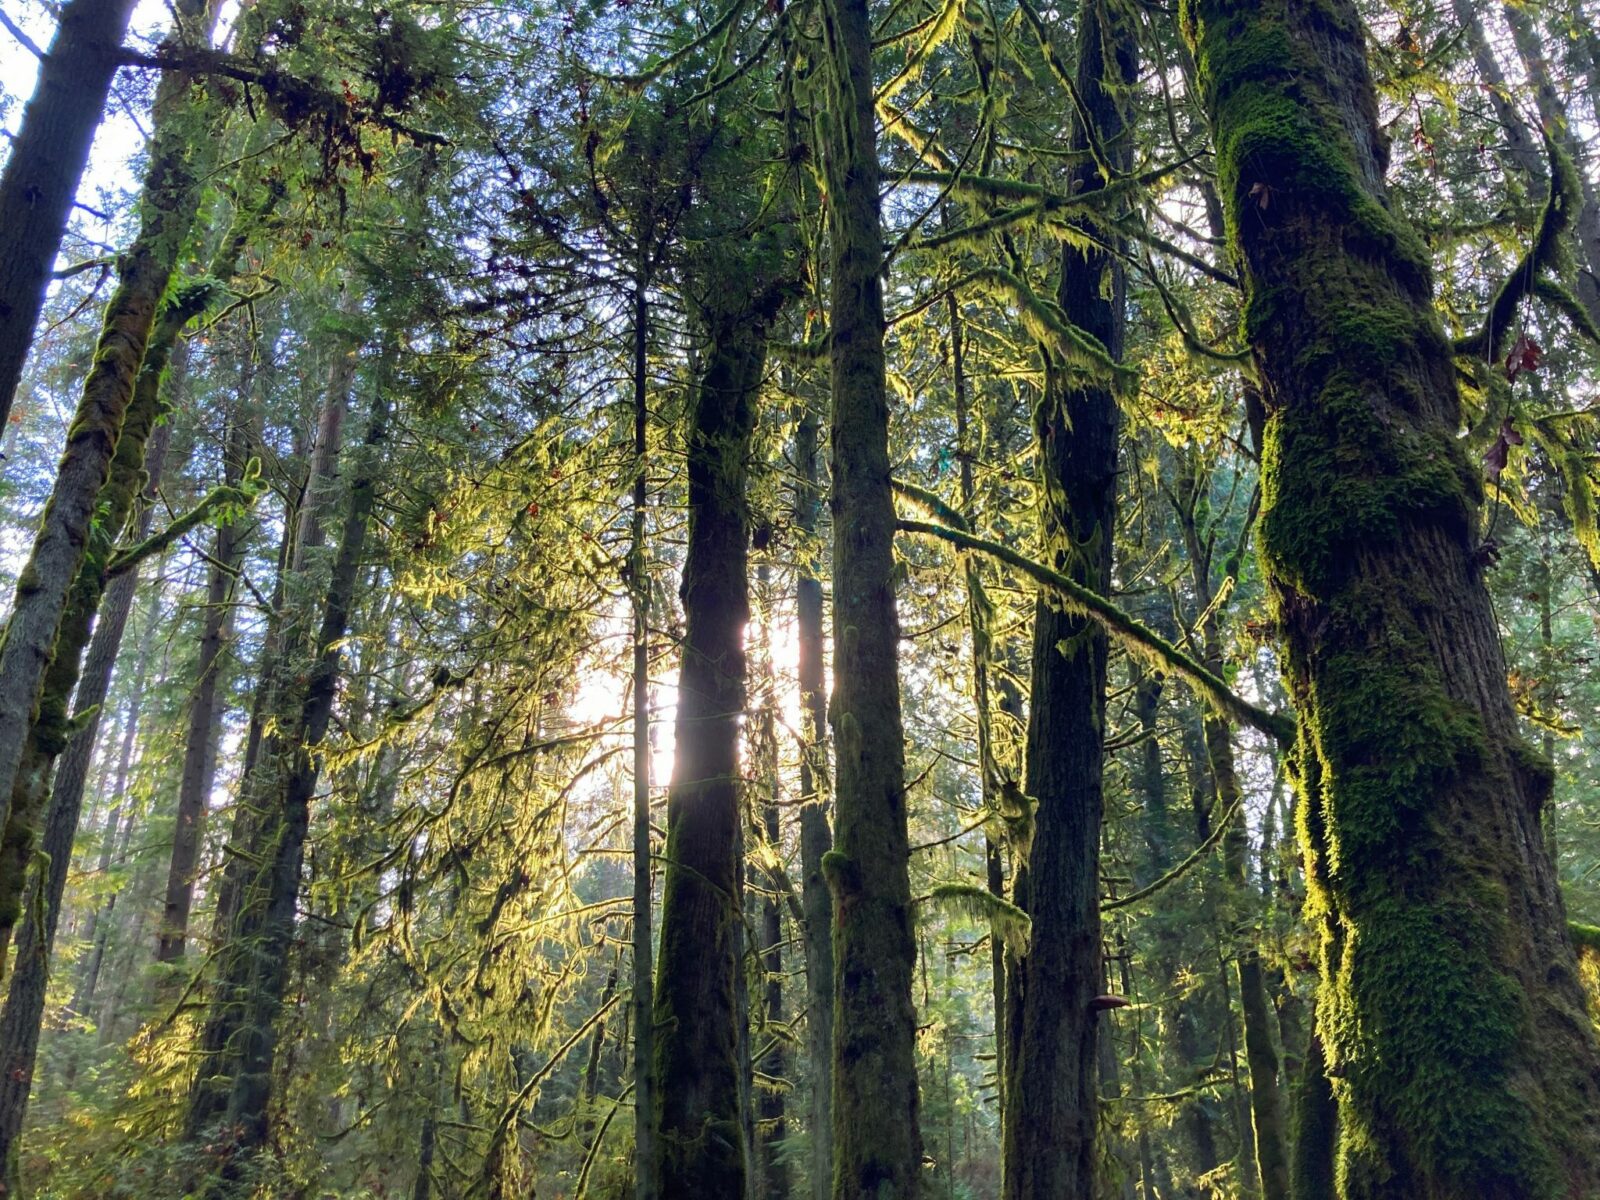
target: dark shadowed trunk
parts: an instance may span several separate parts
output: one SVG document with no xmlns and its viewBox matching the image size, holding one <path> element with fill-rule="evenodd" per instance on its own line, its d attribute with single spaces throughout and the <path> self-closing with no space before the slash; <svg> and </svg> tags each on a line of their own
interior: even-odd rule
<svg viewBox="0 0 1600 1200">
<path fill-rule="evenodd" d="M 1032 919 L 1028 953 L 1013 958 L 1006 986 L 1007 1067 L 1002 1150 L 1002 1195 L 1008 1200 L 1043 1200 L 1096 1194 L 1098 1098 L 1095 998 L 1102 979 L 1099 873 L 1107 640 L 1102 628 L 1042 597 L 1036 605 L 1026 759 L 1026 790 L 1035 807 L 1031 847 L 1014 869 L 1013 899 Z M 1120 412 L 1107 383 L 1084 379 L 1049 354 L 1044 389 L 1035 417 L 1042 489 L 1042 537 L 1050 565 L 1100 594 L 1110 594 Z M 1132 162 L 1126 131 L 1125 95 L 1135 76 L 1134 49 L 1126 19 L 1097 4 L 1082 5 L 1075 72 L 1092 131 L 1075 121 L 1073 145 L 1082 150 L 1095 134 L 1118 170 Z M 1117 255 L 1097 247 L 1069 247 L 1063 250 L 1058 298 L 1067 319 L 1098 340 L 1114 359 L 1121 359 L 1124 323 L 1124 277 Z M 1083 164 L 1073 174 L 1079 190 L 1102 188 L 1107 181 L 1094 164 Z"/>
<path fill-rule="evenodd" d="M 258 793 L 267 799 L 249 850 L 255 873 L 244 884 L 225 944 L 219 951 L 219 972 L 200 1042 L 201 1061 L 186 1116 L 186 1134 L 191 1140 L 223 1120 L 229 1132 L 218 1176 L 229 1179 L 266 1140 L 278 1019 L 287 980 L 311 803 L 320 773 L 319 746 L 329 726 L 338 689 L 343 641 L 348 630 L 381 464 L 387 414 L 386 380 L 379 382 L 367 434 L 351 474 L 345 514 L 320 621 L 311 638 L 312 666 L 283 710 L 289 719 L 267 738 L 257 769 L 269 776 Z"/>
<path fill-rule="evenodd" d="M 34 93 L 25 108 L 0 181 L 0 356 L 0 428 L 5 428 L 72 206 L 117 66 L 118 53 L 135 0 L 71 0 L 61 8 L 57 32 L 40 66 Z"/>
<path fill-rule="evenodd" d="M 745 494 L 756 401 L 765 361 L 767 315 L 738 309 L 709 313 L 703 370 L 692 400 L 687 450 L 689 534 L 682 586 L 685 626 L 676 720 L 676 754 L 668 801 L 668 829 L 654 1007 L 659 1177 L 662 1197 L 744 1196 L 746 1184 L 741 1130 L 739 1033 L 749 1016 L 737 1002 L 741 914 L 742 798 L 739 748 L 746 689 L 745 628 L 749 619 L 747 552 L 749 533 Z"/>
<path fill-rule="evenodd" d="M 218 689 L 223 655 L 232 623 L 234 582 L 244 551 L 247 530 L 230 521 L 217 527 L 208 580 L 194 690 L 190 702 L 171 859 L 156 957 L 158 962 L 173 962 L 183 957 L 198 865 L 206 806 L 215 774 L 222 713 Z M 229 419 L 225 442 L 224 483 L 237 484 L 251 451 L 253 418 L 249 415 L 251 374 L 248 369 L 241 380 L 241 394 Z"/>
<path fill-rule="evenodd" d="M 119 282 L 108 304 L 97 347 L 66 442 L 51 497 L 41 517 L 28 561 L 18 578 L 14 602 L 0 656 L 0 813 L 9 821 L 13 791 L 21 776 L 31 729 L 35 725 L 57 632 L 91 543 L 91 525 L 102 488 L 108 478 L 159 305 L 199 208 L 201 171 L 214 145 L 203 129 L 206 106 L 190 99 L 192 81 L 186 71 L 163 71 L 155 103 L 155 127 L 140 205 L 140 233 L 119 262 Z M 191 0 L 179 7 L 179 28 L 205 39 L 215 20 L 216 8 Z M 0 898 L 21 888 L 14 872 L 0 862 Z"/>
<path fill-rule="evenodd" d="M 898 673 L 899 622 L 895 604 L 894 513 L 890 474 L 881 276 L 883 255 L 870 19 L 866 0 L 831 0 L 823 6 L 823 32 L 829 61 L 828 104 L 833 123 L 822 145 L 828 182 L 831 255 L 830 351 L 832 406 L 834 573 L 834 692 L 830 708 L 836 758 L 836 845 L 823 861 L 835 908 L 834 1193 L 836 1200 L 914 1200 L 922 1172 L 912 979 L 917 952 L 911 926 L 903 730 Z"/>
<path fill-rule="evenodd" d="M 1391 210 L 1384 180 L 1387 156 L 1358 13 L 1346 0 L 1200 0 L 1186 12 L 1217 145 L 1217 179 L 1247 289 L 1246 325 L 1266 400 L 1261 547 L 1300 728 L 1296 762 L 1309 920 L 1322 936 L 1318 1028 L 1339 1103 L 1341 1172 L 1347 1200 L 1584 1196 L 1600 1192 L 1600 1063 L 1539 822 L 1552 770 L 1519 735 L 1478 547 L 1481 474 L 1458 440 L 1461 415 L 1452 353 L 1433 310 L 1429 250 Z"/>
</svg>

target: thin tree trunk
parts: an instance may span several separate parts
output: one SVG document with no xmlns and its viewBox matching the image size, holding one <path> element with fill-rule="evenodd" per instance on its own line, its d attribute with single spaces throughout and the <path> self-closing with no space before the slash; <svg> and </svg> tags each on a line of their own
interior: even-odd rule
<svg viewBox="0 0 1600 1200">
<path fill-rule="evenodd" d="M 891 491 L 881 275 L 883 254 L 870 18 L 866 0 L 826 0 L 821 13 L 828 61 L 828 106 L 834 123 L 823 145 L 831 241 L 830 349 L 832 405 L 834 576 L 834 693 L 830 711 L 837 759 L 835 788 L 836 846 L 823 860 L 835 910 L 834 1200 L 914 1200 L 922 1173 L 912 982 L 917 950 L 911 926 L 904 746 L 898 673 L 899 622 L 895 604 L 894 509 Z"/>
<path fill-rule="evenodd" d="M 247 886 L 220 956 L 221 965 L 214 998 L 201 1036 L 202 1065 L 191 1092 L 185 1132 L 191 1140 L 222 1118 L 229 1130 L 228 1149 L 215 1180 L 231 1180 L 266 1139 L 278 1019 L 287 980 L 310 807 L 321 769 L 317 751 L 329 725 L 338 687 L 343 641 L 348 630 L 381 464 L 388 408 L 385 380 L 379 382 L 367 434 L 351 479 L 339 545 L 313 646 L 314 662 L 299 692 L 291 727 L 269 737 L 259 769 L 272 772 L 271 806 L 264 812 L 251 848 L 261 874 Z"/>
<path fill-rule="evenodd" d="M 1012 957 L 1007 983 L 1007 1090 L 1003 1126 L 1001 1195 L 1007 1200 L 1040 1200 L 1097 1194 L 1097 1014 L 1093 1002 L 1103 980 L 1099 885 L 1107 640 L 1102 628 L 1041 598 L 1036 606 L 1026 758 L 1027 794 L 1034 804 L 1032 846 L 1014 867 L 1013 899 L 1033 920 L 1027 954 Z M 1109 594 L 1115 529 L 1119 412 L 1109 385 L 1069 381 L 1068 369 L 1051 354 L 1046 360 L 1045 392 L 1035 416 L 1042 489 L 1042 537 L 1052 566 L 1102 595 Z M 1136 77 L 1136 48 L 1127 18 L 1093 2 L 1080 9 L 1075 83 L 1092 130 L 1075 120 L 1071 144 L 1081 151 L 1097 139 L 1119 171 L 1133 161 L 1126 133 L 1126 96 Z M 1114 250 L 1064 248 L 1058 299 L 1065 316 L 1121 360 L 1126 281 Z M 1088 192 L 1109 182 L 1091 162 L 1074 171 L 1075 188 Z"/>
<path fill-rule="evenodd" d="M 749 619 L 745 493 L 757 394 L 764 368 L 769 315 L 737 309 L 712 315 L 701 375 L 692 402 L 687 451 L 689 532 L 682 586 L 685 625 L 675 731 L 676 757 L 668 799 L 668 829 L 654 1010 L 659 1182 L 663 1197 L 724 1196 L 737 1200 L 747 1189 L 742 1142 L 740 1031 L 749 1014 L 737 1001 L 740 975 L 742 821 L 739 746 L 746 691 L 745 627 Z"/>
<path fill-rule="evenodd" d="M 992 748 L 989 670 L 992 654 L 991 606 L 984 591 L 981 560 L 975 555 L 966 555 L 967 622 L 973 647 L 973 692 L 977 724 L 978 767 L 983 811 L 998 812 L 1001 807 L 998 792 L 1000 773 Z M 959 302 L 953 292 L 947 297 L 953 391 L 956 422 L 961 512 L 971 526 L 977 518 L 970 416 L 964 360 L 964 340 Z M 1002 940 L 992 936 L 990 948 L 991 988 L 997 1091 L 1003 1120 L 1005 1086 L 1005 955 Z M 1004 864 L 1000 844 L 986 832 L 984 841 L 986 885 L 992 895 L 1005 900 Z"/>
<path fill-rule="evenodd" d="M 194 689 L 190 704 L 171 858 L 156 953 L 157 962 L 172 963 L 183 957 L 201 845 L 206 806 L 215 775 L 222 714 L 218 688 L 224 650 L 232 624 L 232 595 L 245 548 L 246 532 L 232 521 L 218 524 L 209 575 Z M 253 373 L 248 369 L 242 374 L 239 401 L 229 419 L 224 454 L 224 483 L 237 486 L 253 443 L 252 419 L 248 414 Z"/>
<path fill-rule="evenodd" d="M 1337 1106 L 1325 1069 L 1321 1039 L 1313 1032 L 1309 1041 L 1302 1074 L 1297 1082 L 1293 1106 L 1294 1133 L 1291 1166 L 1291 1194 L 1294 1200 L 1336 1200 L 1335 1158 Z"/>
<path fill-rule="evenodd" d="M 795 455 L 798 478 L 794 500 L 795 524 L 802 540 L 802 562 L 796 582 L 798 660 L 797 669 L 802 724 L 800 841 L 807 989 L 807 1044 L 811 1075 L 810 1133 L 812 1150 L 810 1176 L 812 1200 L 826 1200 L 832 1188 L 832 1073 L 834 993 L 832 900 L 821 864 L 833 845 L 828 811 L 827 699 L 824 684 L 823 598 L 817 528 L 820 506 L 818 422 L 814 407 L 802 396 L 795 436 Z"/>
<path fill-rule="evenodd" d="M 633 612 L 633 804 L 632 1015 L 633 1031 L 635 1200 L 654 1200 L 658 1194 L 655 1132 L 658 1121 L 653 1083 L 652 884 L 650 792 L 651 788 L 649 642 L 650 587 L 646 535 L 648 428 L 649 416 L 647 362 L 649 314 L 646 272 L 641 269 L 632 296 L 634 455 L 629 573 Z"/>
<path fill-rule="evenodd" d="M 0 427 L 5 429 L 69 216 L 117 67 L 118 55 L 135 0 L 70 0 L 61 9 L 57 32 L 40 66 L 34 93 L 25 108 L 0 183 L 0 328 Z"/>
<path fill-rule="evenodd" d="M 1217 139 L 1217 176 L 1248 295 L 1246 322 L 1266 400 L 1260 545 L 1299 721 L 1299 821 L 1306 862 L 1308 919 L 1322 935 L 1318 1026 L 1331 1073 L 1339 1080 L 1341 1169 L 1346 1200 L 1594 1194 L 1600 1191 L 1600 1054 L 1587 1016 L 1554 871 L 1538 823 L 1552 772 L 1519 734 L 1477 543 L 1482 473 L 1457 440 L 1462 417 L 1451 350 L 1433 310 L 1430 256 L 1418 237 L 1391 210 L 1384 180 L 1387 157 L 1358 14 L 1348 0 L 1201 0 L 1188 13 L 1205 104 Z"/>
<path fill-rule="evenodd" d="M 762 899 L 761 925 L 763 946 L 761 963 L 764 986 L 762 1027 L 767 1044 L 758 1061 L 762 1079 L 757 1108 L 760 1161 L 760 1193 L 768 1200 L 789 1200 L 791 1183 L 788 1163 L 781 1151 L 787 1132 L 786 1092 L 781 1085 L 790 1079 L 788 1043 L 782 1032 L 785 1023 L 782 874 L 774 871 L 768 878 L 769 893 Z M 770 565 L 764 558 L 758 568 L 759 598 L 763 620 L 760 635 L 761 704 L 754 722 L 750 757 L 756 764 L 756 776 L 761 796 L 761 837 L 770 856 L 781 862 L 781 819 L 776 710 L 776 682 L 772 656 Z"/>
</svg>

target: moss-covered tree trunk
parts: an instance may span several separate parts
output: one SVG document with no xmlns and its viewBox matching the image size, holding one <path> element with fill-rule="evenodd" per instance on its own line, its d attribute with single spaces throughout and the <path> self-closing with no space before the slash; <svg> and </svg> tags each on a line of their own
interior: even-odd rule
<svg viewBox="0 0 1600 1200">
<path fill-rule="evenodd" d="M 71 742 L 76 728 L 70 705 L 79 684 L 84 655 L 109 581 L 108 570 L 120 537 L 131 516 L 145 478 L 146 449 L 162 410 L 162 383 L 183 326 L 204 307 L 211 290 L 208 284 L 184 289 L 164 304 L 147 349 L 108 479 L 97 500 L 86 551 L 59 624 L 34 723 L 29 730 L 0 847 L 0 957 L 5 953 L 20 915 L 26 869 L 47 807 L 56 760 Z M 135 530 L 137 543 L 148 530 L 150 509 L 145 508 Z M 80 711 L 89 716 L 90 708 L 80 703 Z"/>
<path fill-rule="evenodd" d="M 58 629 L 90 545 L 91 526 L 101 489 L 107 481 L 160 301 L 199 208 L 201 171 L 213 148 L 213 139 L 205 135 L 209 105 L 191 98 L 193 82 L 185 71 L 164 71 L 157 91 L 154 134 L 139 209 L 140 233 L 119 262 L 119 274 L 52 489 L 27 562 L 19 576 L 0 656 L 0 819 L 0 826 L 7 822 L 33 727 L 40 717 L 40 703 Z M 179 31 L 204 40 L 215 20 L 216 9 L 192 0 L 179 7 Z M 0 899 L 21 889 L 15 870 L 0 863 Z"/>
<path fill-rule="evenodd" d="M 1093 1001 L 1103 981 L 1099 882 L 1107 640 L 1103 628 L 1042 598 L 1036 604 L 1026 752 L 1026 790 L 1034 805 L 1032 846 L 1014 867 L 1013 899 L 1032 919 L 1028 952 L 1013 958 L 1006 985 L 1006 1099 L 1003 1112 L 1002 1195 L 1007 1200 L 1039 1200 L 1096 1194 L 1098 1109 L 1097 1014 Z M 1081 377 L 1050 354 L 1034 423 L 1040 464 L 1042 538 L 1051 566 L 1102 595 L 1109 593 L 1115 531 L 1119 411 L 1106 382 Z M 1126 133 L 1126 90 L 1135 78 L 1135 47 L 1125 17 L 1100 4 L 1081 5 L 1075 75 L 1090 129 L 1075 121 L 1073 145 L 1081 151 L 1098 141 L 1112 170 L 1125 169 L 1132 156 Z M 1065 317 L 1121 359 L 1125 320 L 1123 272 L 1116 254 L 1096 246 L 1063 250 L 1058 298 Z M 1109 182 L 1091 161 L 1074 170 L 1074 188 L 1084 192 Z"/>
<path fill-rule="evenodd" d="M 743 805 L 739 747 L 746 692 L 745 628 L 749 620 L 746 487 L 751 437 L 765 358 L 767 315 L 737 307 L 710 320 L 702 370 L 692 401 L 687 443 L 689 533 L 681 590 L 685 624 L 675 730 L 676 757 L 668 798 L 668 825 L 654 1013 L 658 1167 L 661 1195 L 668 1200 L 698 1196 L 742 1197 L 746 1187 L 741 1128 L 739 1035 L 749 1016 L 738 1000 Z"/>
<path fill-rule="evenodd" d="M 910 1200 L 919 1194 L 921 1160 L 912 981 L 917 953 L 911 923 L 903 731 L 898 673 L 899 622 L 895 604 L 894 509 L 891 490 L 881 277 L 883 254 L 870 20 L 866 0 L 825 0 L 822 11 L 828 66 L 828 129 L 823 143 L 831 246 L 830 332 L 834 630 L 834 689 L 830 711 L 836 758 L 836 847 L 823 859 L 835 910 L 834 1193 L 836 1200 Z"/>
<path fill-rule="evenodd" d="M 1298 818 L 1306 857 L 1307 915 L 1322 936 L 1318 1026 L 1339 1105 L 1342 1190 L 1347 1198 L 1578 1197 L 1600 1192 L 1600 1055 L 1584 1007 L 1554 871 L 1543 849 L 1539 816 L 1551 783 L 1551 768 L 1519 737 L 1479 549 L 1480 472 L 1457 440 L 1461 414 L 1450 347 L 1432 310 L 1432 267 L 1421 239 L 1392 211 L 1384 182 L 1387 157 L 1358 14 L 1345 0 L 1193 0 L 1185 15 L 1216 140 L 1218 183 L 1248 292 L 1245 326 L 1261 374 L 1266 411 L 1260 546 L 1300 725 Z"/>
<path fill-rule="evenodd" d="M 119 575 L 106 590 L 73 699 L 75 712 L 51 793 L 42 840 L 42 920 L 22 922 L 15 964 L 0 1022 L 0 1194 L 20 1195 L 20 1145 L 30 1097 L 45 1006 L 50 962 L 97 732 L 126 626 L 137 593 L 138 569 Z M 119 446 L 118 461 L 108 492 L 124 481 L 136 492 L 142 479 L 148 482 L 138 513 L 130 525 L 134 542 L 149 533 L 156 484 L 165 460 L 170 426 L 160 426 L 145 443 L 130 413 L 130 428 Z M 117 479 L 126 464 L 130 438 L 139 440 L 145 474 L 136 473 L 131 481 Z M 116 822 L 108 822 L 106 849 L 114 842 Z M 129 711 L 130 729 L 137 712 Z M 143 661 L 136 672 L 143 678 Z"/>
<path fill-rule="evenodd" d="M 815 409 L 803 395 L 796 427 L 794 452 L 798 478 L 794 499 L 795 525 L 802 539 L 802 563 L 796 582 L 797 680 L 801 698 L 803 747 L 800 764 L 800 844 L 807 992 L 806 1041 L 811 1075 L 811 1193 L 813 1200 L 826 1200 L 832 1187 L 832 1084 L 834 963 L 832 937 L 832 901 L 821 863 L 832 848 L 832 831 L 828 813 L 827 700 L 824 681 L 823 595 L 817 526 L 820 513 L 819 424 Z"/>
<path fill-rule="evenodd" d="M 42 307 L 66 224 L 117 67 L 118 53 L 135 0 L 70 0 L 61 9 L 56 34 L 40 66 L 34 93 L 26 106 L 0 181 L 0 356 L 0 429 L 5 427 Z"/>
</svg>

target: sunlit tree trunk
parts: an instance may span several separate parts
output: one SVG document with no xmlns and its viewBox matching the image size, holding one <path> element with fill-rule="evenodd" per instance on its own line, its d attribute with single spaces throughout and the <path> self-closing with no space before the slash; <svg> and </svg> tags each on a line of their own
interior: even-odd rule
<svg viewBox="0 0 1600 1200">
<path fill-rule="evenodd" d="M 34 92 L 26 107 L 0 180 L 0 356 L 0 428 L 5 428 L 72 206 L 117 67 L 118 54 L 135 0 L 70 0 L 61 8 L 57 32 L 41 64 Z"/>
<path fill-rule="evenodd" d="M 835 908 L 834 1193 L 836 1200 L 910 1200 L 918 1194 L 921 1164 L 912 980 L 917 951 L 911 927 L 904 747 L 898 672 L 899 621 L 895 603 L 894 512 L 890 475 L 881 274 L 883 255 L 870 22 L 866 0 L 824 0 L 822 25 L 828 61 L 828 105 L 831 123 L 823 148 L 829 191 L 832 291 L 830 325 L 834 631 L 834 690 L 830 710 L 836 758 L 835 800 L 836 844 L 823 861 Z"/>
<path fill-rule="evenodd" d="M 1519 735 L 1477 541 L 1482 474 L 1457 440 L 1461 417 L 1452 352 L 1433 311 L 1429 251 L 1391 208 L 1384 180 L 1387 156 L 1358 13 L 1346 0 L 1199 0 L 1185 14 L 1217 147 L 1217 178 L 1247 290 L 1245 328 L 1254 350 L 1266 406 L 1260 546 L 1299 722 L 1299 821 L 1306 860 L 1307 918 L 1321 934 L 1320 1036 L 1340 1108 L 1340 1174 L 1346 1199 L 1590 1195 L 1600 1190 L 1600 1055 L 1584 1007 L 1562 901 L 1539 827 L 1552 770 Z"/>
<path fill-rule="evenodd" d="M 1095 997 L 1103 981 L 1099 876 L 1107 639 L 1100 627 L 1041 598 L 1036 606 L 1026 757 L 1026 791 L 1035 805 L 1031 848 L 1014 869 L 1013 898 L 1031 916 L 1032 932 L 1026 954 L 1013 957 L 1006 987 L 1007 1091 L 1003 1117 L 1002 1194 L 1007 1200 L 1039 1200 L 1096 1194 L 1098 1103 Z M 1034 416 L 1041 472 L 1043 543 L 1052 567 L 1102 594 L 1109 594 L 1115 531 L 1119 413 L 1108 383 L 1078 379 L 1052 355 L 1047 357 L 1044 393 Z M 1126 133 L 1125 93 L 1135 79 L 1135 48 L 1126 18 L 1088 2 L 1081 9 L 1075 79 L 1092 132 L 1076 121 L 1072 144 L 1081 151 L 1098 139 L 1113 169 L 1125 169 L 1133 161 Z M 1063 250 L 1058 300 L 1067 319 L 1097 339 L 1114 359 L 1121 359 L 1125 318 L 1124 277 L 1118 257 L 1105 249 L 1068 247 Z M 1079 191 L 1103 187 L 1109 180 L 1089 162 L 1073 172 Z"/>
<path fill-rule="evenodd" d="M 834 985 L 831 896 L 823 873 L 822 861 L 833 845 L 828 811 L 827 699 L 824 682 L 823 594 L 817 525 L 820 513 L 819 424 L 814 407 L 804 395 L 800 399 L 794 451 L 798 478 L 794 499 L 795 525 L 802 539 L 802 559 L 797 579 L 798 684 L 801 696 L 802 750 L 800 766 L 802 903 L 805 920 L 807 1003 L 807 1045 L 811 1074 L 810 1132 L 812 1145 L 811 1178 L 813 1200 L 826 1200 L 832 1185 L 832 1107 L 833 999 Z"/>
</svg>

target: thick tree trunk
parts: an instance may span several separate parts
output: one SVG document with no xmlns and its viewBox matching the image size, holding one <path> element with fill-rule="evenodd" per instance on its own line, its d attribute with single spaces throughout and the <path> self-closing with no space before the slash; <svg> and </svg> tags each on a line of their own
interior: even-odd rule
<svg viewBox="0 0 1600 1200">
<path fill-rule="evenodd" d="M 827 0 L 822 9 L 832 127 L 824 145 L 831 241 L 830 349 L 832 405 L 834 576 L 834 692 L 830 711 L 836 757 L 836 847 L 823 859 L 835 910 L 834 1193 L 836 1200 L 911 1200 L 919 1194 L 921 1150 L 912 981 L 917 952 L 911 926 L 904 746 L 898 673 L 899 622 L 895 604 L 894 509 L 891 489 L 881 281 L 883 255 L 870 20 L 866 0 Z"/>
<path fill-rule="evenodd" d="M 213 138 L 199 135 L 188 117 L 199 109 L 190 103 L 191 80 L 186 72 L 164 71 L 156 98 L 155 126 L 142 198 L 140 234 L 119 261 L 119 282 L 109 303 L 93 361 L 28 561 L 19 577 L 0 657 L 0 816 L 9 821 L 13 790 L 21 774 L 30 731 L 39 716 L 39 706 L 57 632 L 90 544 L 91 526 L 101 489 L 108 478 L 159 304 L 199 207 L 201 169 L 213 148 Z M 203 40 L 208 35 L 217 11 L 189 1 L 179 11 L 179 28 Z M 0 897 L 18 891 L 21 882 L 0 862 Z"/>
<path fill-rule="evenodd" d="M 805 918 L 807 1001 L 807 1045 L 811 1074 L 811 1200 L 827 1200 L 832 1188 L 832 1079 L 834 974 L 832 932 L 832 902 L 821 864 L 833 846 L 828 811 L 827 700 L 824 681 L 823 596 L 817 526 L 820 513 L 819 426 L 814 407 L 802 396 L 795 436 L 795 457 L 798 476 L 794 501 L 795 524 L 802 538 L 802 562 L 797 579 L 798 684 L 801 698 L 803 744 L 800 764 L 802 905 Z"/>
<path fill-rule="evenodd" d="M 1096 1194 L 1098 1105 L 1095 997 L 1102 979 L 1099 873 L 1107 639 L 1101 627 L 1042 598 L 1036 605 L 1026 759 L 1027 794 L 1035 805 L 1031 848 L 1014 869 L 1013 899 L 1033 920 L 1028 952 L 1012 959 L 1006 987 L 1007 1068 L 1002 1151 L 1002 1196 L 1007 1200 L 1039 1200 Z M 1102 595 L 1109 593 L 1115 528 L 1119 411 L 1108 385 L 1075 379 L 1052 355 L 1046 359 L 1046 386 L 1035 416 L 1043 496 L 1042 537 L 1052 566 Z M 1124 98 L 1136 75 L 1134 42 L 1125 18 L 1098 4 L 1081 7 L 1075 81 L 1094 131 L 1075 123 L 1073 145 L 1082 151 L 1095 135 L 1118 170 L 1131 162 Z M 1097 339 L 1114 359 L 1121 358 L 1125 319 L 1123 271 L 1114 252 L 1069 247 L 1063 251 L 1058 299 L 1067 319 Z M 1087 192 L 1108 182 L 1092 163 L 1075 170 L 1075 187 Z"/>
<path fill-rule="evenodd" d="M 741 1128 L 740 1032 L 749 1015 L 737 1002 L 740 972 L 742 813 L 739 744 L 746 689 L 745 628 L 748 622 L 746 480 L 757 396 L 765 361 L 766 321 L 758 314 L 738 310 L 712 322 L 691 410 L 687 449 L 689 533 L 681 591 L 685 623 L 675 731 L 676 757 L 668 799 L 667 845 L 654 1007 L 659 1179 L 662 1197 L 744 1196 L 746 1184 Z"/>
<path fill-rule="evenodd" d="M 33 96 L 27 104 L 0 182 L 0 314 L 0 428 L 5 428 L 80 180 L 104 109 L 135 0 L 71 0 L 61 8 L 58 29 L 40 68 Z"/>
<path fill-rule="evenodd" d="M 1571 1196 L 1600 1192 L 1600 1055 L 1584 1007 L 1560 896 L 1538 824 L 1552 771 L 1519 736 L 1477 543 L 1481 477 L 1459 444 L 1460 408 L 1450 347 L 1432 309 L 1432 269 L 1424 244 L 1390 209 L 1384 178 L 1387 157 L 1358 14 L 1346 0 L 1200 0 L 1186 13 L 1217 144 L 1217 177 L 1247 289 L 1246 320 L 1266 399 L 1261 546 L 1299 719 L 1299 820 L 1306 859 L 1308 919 L 1322 932 L 1319 1028 L 1339 1103 L 1342 1176 L 1346 1199 Z"/>
</svg>

